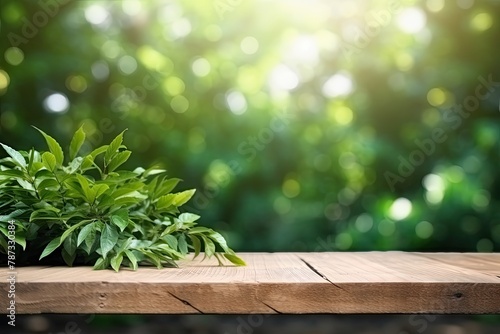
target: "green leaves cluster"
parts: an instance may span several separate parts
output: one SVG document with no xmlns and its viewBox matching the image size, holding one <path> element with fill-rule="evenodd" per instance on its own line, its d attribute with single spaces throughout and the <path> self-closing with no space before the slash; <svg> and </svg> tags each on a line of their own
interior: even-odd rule
<svg viewBox="0 0 500 334">
<path fill-rule="evenodd" d="M 123 131 L 108 145 L 100 147 L 85 155 L 78 155 L 86 137 L 85 133 L 81 127 L 73 137 L 66 155 L 57 141 L 41 130 L 37 129 L 44 137 L 49 151 L 40 152 L 33 149 L 26 151 L 18 151 L 4 144 L 0 144 L 9 156 L 0 160 L 0 251 L 7 253 L 7 225 L 10 220 L 15 220 L 16 227 L 15 242 L 28 253 L 36 252 L 40 259 L 54 255 L 54 250 L 60 250 L 63 259 L 69 266 L 76 262 L 94 265 L 95 269 L 112 268 L 117 271 L 125 264 L 135 270 L 139 264 L 152 264 L 160 268 L 164 265 L 176 265 L 175 261 L 184 258 L 191 250 L 197 255 L 203 251 L 206 257 L 215 256 L 221 265 L 224 258 L 237 265 L 244 265 L 243 261 L 229 248 L 221 234 L 209 228 L 197 226 L 198 215 L 182 212 L 178 209 L 193 196 L 195 190 L 173 192 L 181 179 L 166 177 L 165 170 L 156 168 L 128 170 L 118 170 L 127 160 L 131 153 L 123 144 Z"/>
</svg>

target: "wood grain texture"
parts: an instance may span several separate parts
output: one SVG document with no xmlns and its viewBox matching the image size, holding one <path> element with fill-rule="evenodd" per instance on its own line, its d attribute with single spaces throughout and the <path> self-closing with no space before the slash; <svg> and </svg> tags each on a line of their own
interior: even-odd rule
<svg viewBox="0 0 500 334">
<path fill-rule="evenodd" d="M 474 270 L 480 272 L 493 276 L 500 277 L 500 262 L 498 254 L 490 253 L 468 253 L 464 254 L 448 253 L 416 253 L 417 255 L 422 256 L 442 262 L 448 264 Z"/>
<path fill-rule="evenodd" d="M 287 313 L 291 314 L 314 313 L 432 313 L 448 314 L 500 313 L 500 254 L 409 253 L 399 252 L 366 252 L 362 253 L 246 253 L 240 254 L 247 262 L 247 267 L 217 266 L 216 261 L 208 260 L 202 262 L 198 259 L 181 262 L 179 268 L 158 269 L 141 267 L 138 271 L 122 270 L 118 273 L 108 270 L 95 272 L 89 267 L 33 267 L 17 268 L 16 287 L 16 306 L 18 314 L 27 313 L 161 313 L 166 314 L 205 313 L 224 314 L 247 313 Z M 0 267 L 0 309 L 6 314 L 9 270 Z"/>
</svg>

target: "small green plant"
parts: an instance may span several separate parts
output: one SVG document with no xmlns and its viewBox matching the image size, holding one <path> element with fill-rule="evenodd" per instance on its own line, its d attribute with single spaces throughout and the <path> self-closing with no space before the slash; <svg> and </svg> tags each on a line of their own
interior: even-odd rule
<svg viewBox="0 0 500 334">
<path fill-rule="evenodd" d="M 137 168 L 132 171 L 117 169 L 129 159 L 131 152 L 122 144 L 123 131 L 108 145 L 97 148 L 87 155 L 80 156 L 79 151 L 87 136 L 81 127 L 74 135 L 66 155 L 55 139 L 38 129 L 45 139 L 49 150 L 40 152 L 33 149 L 26 151 L 18 151 L 4 144 L 0 144 L 7 153 L 7 157 L 0 160 L 0 251 L 7 254 L 9 236 L 8 225 L 13 223 L 15 227 L 15 242 L 22 254 L 16 256 L 19 265 L 20 258 L 27 264 L 35 263 L 42 259 L 62 262 L 54 251 L 59 248 L 64 262 L 70 266 L 76 263 L 93 265 L 95 269 L 105 269 L 111 267 L 116 271 L 125 264 L 135 270 L 139 264 L 151 264 L 160 268 L 164 265 L 176 265 L 176 261 L 183 258 L 193 249 L 195 257 L 203 250 L 206 257 L 215 256 L 221 265 L 224 257 L 235 265 L 246 264 L 228 246 L 222 235 L 209 228 L 197 226 L 198 215 L 180 212 L 179 208 L 193 196 L 195 190 L 172 192 L 181 179 L 166 177 L 165 170 L 154 168 Z M 218 245 L 222 252 L 215 250 Z"/>
</svg>

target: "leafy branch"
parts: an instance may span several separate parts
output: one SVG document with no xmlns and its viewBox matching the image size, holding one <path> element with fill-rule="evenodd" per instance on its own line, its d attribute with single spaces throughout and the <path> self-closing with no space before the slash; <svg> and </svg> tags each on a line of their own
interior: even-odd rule
<svg viewBox="0 0 500 334">
<path fill-rule="evenodd" d="M 64 262 L 70 266 L 77 262 L 85 264 L 93 264 L 95 269 L 112 268 L 117 271 L 125 265 L 135 270 L 140 264 L 151 264 L 160 268 L 165 265 L 176 265 L 176 261 L 184 258 L 192 250 L 197 257 L 203 250 L 206 257 L 214 257 L 223 265 L 224 258 L 237 265 L 245 264 L 228 245 L 221 234 L 209 228 L 197 226 L 198 215 L 180 211 L 180 207 L 191 199 L 196 190 L 174 191 L 181 179 L 167 177 L 164 170 L 153 167 L 148 169 L 118 170 L 129 158 L 131 153 L 123 143 L 123 131 L 110 144 L 97 148 L 88 154 L 78 155 L 87 137 L 82 127 L 73 136 L 66 155 L 58 142 L 42 130 L 37 129 L 45 139 L 49 151 L 18 151 L 4 144 L 0 144 L 9 156 L 0 160 L 0 252 L 7 253 L 8 222 L 14 219 L 16 227 L 16 242 L 24 251 L 41 259 L 50 256 L 58 249 Z"/>
</svg>

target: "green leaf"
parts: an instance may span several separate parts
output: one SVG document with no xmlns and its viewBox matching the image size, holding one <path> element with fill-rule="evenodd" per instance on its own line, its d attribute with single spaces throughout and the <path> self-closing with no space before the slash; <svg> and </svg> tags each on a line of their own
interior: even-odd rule
<svg viewBox="0 0 500 334">
<path fill-rule="evenodd" d="M 86 170 L 92 167 L 97 156 L 107 151 L 108 145 L 104 145 L 93 150 L 91 153 L 84 157 L 82 162 L 81 167 L 82 170 Z"/>
<path fill-rule="evenodd" d="M 181 180 L 182 179 L 175 178 L 171 178 L 158 184 L 157 189 L 155 195 L 155 197 L 159 197 L 167 194 L 171 192 L 177 185 Z"/>
<path fill-rule="evenodd" d="M 197 236 L 192 235 L 188 235 L 193 245 L 193 246 L 195 253 L 194 258 L 196 258 L 199 254 L 201 250 L 201 242 Z"/>
<path fill-rule="evenodd" d="M 124 214 L 122 210 L 119 214 L 118 211 L 116 214 L 111 216 L 111 222 L 117 226 L 118 226 L 121 232 L 123 232 L 128 225 L 129 223 L 128 215 L 125 210 L 125 213 Z"/>
<path fill-rule="evenodd" d="M 129 238 L 125 240 L 123 239 L 119 240 L 118 244 L 117 242 L 118 248 L 116 251 L 118 253 L 120 253 L 124 251 L 124 250 L 129 248 L 132 242 L 133 237 L 129 237 Z"/>
<path fill-rule="evenodd" d="M 138 266 L 137 263 L 138 262 L 136 257 L 133 252 L 129 250 L 125 250 L 124 252 L 128 259 L 129 259 L 130 263 L 131 269 L 136 270 Z"/>
<path fill-rule="evenodd" d="M 59 220 L 61 219 L 58 214 L 58 212 L 51 208 L 46 208 L 48 209 L 39 209 L 32 212 L 29 219 L 30 222 L 33 222 L 37 220 L 47 220 L 52 219 Z"/>
<path fill-rule="evenodd" d="M 63 170 L 68 174 L 73 174 L 80 168 L 82 164 L 84 159 L 81 157 L 77 157 L 71 161 L 68 166 L 63 167 Z"/>
<path fill-rule="evenodd" d="M 225 239 L 220 233 L 213 231 L 207 236 L 209 237 L 216 242 L 222 247 L 225 252 L 230 252 L 230 250 Z"/>
<path fill-rule="evenodd" d="M 188 231 L 189 234 L 193 234 L 210 233 L 214 231 L 212 229 L 201 226 L 196 227 L 192 228 Z"/>
<path fill-rule="evenodd" d="M 30 191 L 34 191 L 34 189 L 33 185 L 29 182 L 25 181 L 26 180 L 17 179 L 17 181 L 22 188 Z"/>
<path fill-rule="evenodd" d="M 118 253 L 120 254 L 117 254 L 112 258 L 110 264 L 111 262 L 111 267 L 117 272 L 118 272 L 120 267 L 123 260 L 123 256 L 122 253 Z"/>
<path fill-rule="evenodd" d="M 59 237 L 57 237 L 54 239 L 46 246 L 39 259 L 41 260 L 43 258 L 47 256 L 52 253 L 55 249 L 59 247 L 61 243 L 61 238 Z"/>
<path fill-rule="evenodd" d="M 79 174 L 76 175 L 76 176 L 79 183 L 82 191 L 88 203 L 92 203 L 94 199 L 93 193 L 90 188 L 88 180 L 83 176 Z"/>
<path fill-rule="evenodd" d="M 37 186 L 38 190 L 50 188 L 57 191 L 60 187 L 59 183 L 54 179 L 50 178 L 52 179 L 46 179 L 40 182 L 41 183 Z"/>
<path fill-rule="evenodd" d="M 167 195 L 161 196 L 156 203 L 157 209 L 164 209 L 169 207 L 174 204 L 175 199 L 175 195 L 173 194 L 169 194 Z"/>
<path fill-rule="evenodd" d="M 56 166 L 56 160 L 55 155 L 49 152 L 44 152 L 42 155 L 42 162 L 45 167 L 50 171 L 52 172 L 55 170 Z"/>
<path fill-rule="evenodd" d="M 115 155 L 111 160 L 108 165 L 107 168 L 108 173 L 113 171 L 124 163 L 128 160 L 131 154 L 131 151 L 125 150 L 127 151 L 120 152 Z"/>
<path fill-rule="evenodd" d="M 88 220 L 83 220 L 78 223 L 74 225 L 73 225 L 65 231 L 64 232 L 61 236 L 61 240 L 60 241 L 61 243 L 74 231 L 82 225 L 87 223 L 90 221 Z"/>
<path fill-rule="evenodd" d="M 76 253 L 69 253 L 65 250 L 67 249 L 63 249 L 61 254 L 62 254 L 63 259 L 67 265 L 71 267 L 72 266 L 74 261 L 76 257 Z"/>
<path fill-rule="evenodd" d="M 35 178 L 38 179 L 46 177 L 52 178 L 54 177 L 53 173 L 45 169 L 40 169 L 42 170 L 38 170 L 35 174 Z M 42 165 L 43 167 L 43 164 Z"/>
<path fill-rule="evenodd" d="M 23 250 L 26 250 L 26 237 L 25 232 L 21 230 L 22 231 L 17 231 L 15 235 L 15 242 L 21 246 L 22 246 Z"/>
<path fill-rule="evenodd" d="M 219 266 L 223 266 L 223 264 L 220 254 L 216 253 L 214 253 L 215 258 L 217 259 L 218 263 Z"/>
<path fill-rule="evenodd" d="M 1 231 L 4 235 L 4 236 L 8 237 L 9 236 L 8 231 L 5 227 L 1 226 L 0 227 L 0 233 Z"/>
<path fill-rule="evenodd" d="M 114 225 L 106 224 L 104 224 L 104 227 L 101 233 L 101 235 L 100 243 L 102 255 L 105 259 L 109 251 L 111 251 L 116 244 L 118 240 L 119 235 L 117 230 Z"/>
<path fill-rule="evenodd" d="M 177 250 L 178 243 L 177 238 L 172 235 L 166 235 L 162 238 L 173 250 Z"/>
<path fill-rule="evenodd" d="M 0 171 L 0 176 L 3 176 L 11 178 L 12 177 L 16 178 L 20 178 L 24 180 L 27 180 L 25 173 L 21 172 L 23 171 L 12 169 L 8 170 L 6 170 Z"/>
<path fill-rule="evenodd" d="M 119 188 L 115 190 L 110 194 L 114 199 L 118 199 L 122 197 L 129 197 L 131 193 L 133 193 L 138 190 L 139 190 L 145 186 L 142 182 L 134 182 L 132 183 L 128 183 Z"/>
<path fill-rule="evenodd" d="M 4 144 L 0 143 L 0 144 L 8 154 L 14 160 L 15 164 L 24 169 L 26 168 L 27 164 L 25 159 L 20 152 L 19 152 L 8 146 Z"/>
<path fill-rule="evenodd" d="M 185 234 L 181 234 L 179 237 L 178 242 L 178 248 L 180 252 L 184 255 L 186 255 L 188 252 L 188 245 L 187 243 Z"/>
<path fill-rule="evenodd" d="M 166 172 L 166 170 L 164 169 L 160 169 L 153 167 L 150 168 L 146 170 L 143 170 L 144 176 L 145 177 L 146 177 L 159 174 Z"/>
<path fill-rule="evenodd" d="M 93 267 L 94 270 L 102 270 L 108 268 L 109 264 L 109 259 L 105 259 L 101 257 L 99 257 L 96 261 Z"/>
<path fill-rule="evenodd" d="M 96 184 L 91 188 L 92 196 L 92 201 L 93 201 L 101 196 L 105 192 L 109 189 L 109 186 L 105 184 Z"/>
<path fill-rule="evenodd" d="M 29 210 L 22 209 L 18 209 L 14 211 L 13 211 L 7 215 L 0 215 L 0 222 L 8 222 L 14 218 L 19 216 L 27 212 Z"/>
<path fill-rule="evenodd" d="M 28 239 L 29 237 L 30 241 L 31 243 L 33 239 L 38 236 L 38 231 L 39 231 L 41 226 L 40 226 L 37 224 L 29 224 L 29 226 L 26 233 Z"/>
<path fill-rule="evenodd" d="M 83 170 L 87 170 L 92 167 L 92 166 L 94 162 L 94 158 L 90 155 L 88 155 L 84 157 L 80 166 L 81 169 Z"/>
<path fill-rule="evenodd" d="M 137 192 L 135 192 L 129 196 L 121 197 L 120 198 L 115 200 L 115 205 L 118 206 L 122 206 L 135 205 L 141 203 L 148 197 Z"/>
<path fill-rule="evenodd" d="M 206 256 L 210 258 L 215 252 L 215 245 L 212 240 L 211 240 L 203 235 L 201 235 L 205 245 L 204 249 L 205 251 L 205 256 Z"/>
<path fill-rule="evenodd" d="M 93 223 L 93 227 L 90 231 L 85 239 L 85 246 L 88 251 L 87 250 L 88 255 L 92 249 L 93 244 L 97 244 L 96 235 L 97 234 L 96 229 L 96 224 L 98 223 Z"/>
<path fill-rule="evenodd" d="M 71 234 L 71 236 L 65 239 L 64 244 L 63 242 L 63 247 L 69 255 L 73 255 L 76 251 L 77 245 L 77 238 L 76 234 Z"/>
<path fill-rule="evenodd" d="M 189 190 L 178 193 L 175 194 L 174 205 L 179 206 L 183 205 L 184 204 L 189 201 L 194 194 L 196 190 L 194 189 L 190 189 L 192 190 Z"/>
<path fill-rule="evenodd" d="M 36 172 L 36 170 L 33 170 L 33 165 L 35 158 L 35 150 L 33 149 L 31 149 L 29 154 L 28 163 L 27 169 L 31 176 L 32 175 Z"/>
<path fill-rule="evenodd" d="M 236 255 L 231 253 L 224 253 L 223 255 L 232 263 L 238 266 L 244 266 L 246 265 L 245 261 Z"/>
<path fill-rule="evenodd" d="M 64 158 L 64 154 L 58 142 L 53 138 L 41 130 L 35 127 L 44 137 L 48 146 L 49 150 L 55 157 L 57 165 L 60 166 L 63 164 Z"/>
<path fill-rule="evenodd" d="M 162 267 L 161 261 L 160 257 L 156 254 L 150 251 L 143 251 L 143 254 L 148 258 L 151 263 L 155 265 L 158 269 L 161 269 Z"/>
<path fill-rule="evenodd" d="M 134 173 L 129 171 L 118 171 L 115 176 L 113 176 L 109 175 L 106 179 L 106 183 L 121 184 L 122 184 L 126 181 L 132 179 L 137 178 L 137 174 Z"/>
<path fill-rule="evenodd" d="M 162 263 L 165 262 L 169 265 L 176 267 L 178 267 L 174 260 L 178 260 L 182 258 L 182 254 L 178 253 L 179 252 L 172 251 L 168 245 L 162 245 L 163 247 L 161 248 L 169 248 L 164 252 L 155 252 L 155 255 L 157 255 Z M 162 250 L 164 249 L 159 249 Z"/>
<path fill-rule="evenodd" d="M 102 146 L 97 148 L 92 151 L 92 152 L 88 155 L 92 157 L 92 161 L 98 156 L 101 154 L 106 152 L 109 146 L 110 145 L 104 145 Z"/>
<path fill-rule="evenodd" d="M 3 249 L 3 252 L 6 253 L 8 249 L 8 244 L 6 239 L 2 237 L 0 237 L 0 247 L 1 247 L 0 249 Z"/>
<path fill-rule="evenodd" d="M 95 230 L 95 223 L 91 223 L 86 225 L 80 230 L 80 231 L 78 235 L 77 242 L 77 246 L 79 246 L 89 235 L 94 228 Z"/>
<path fill-rule="evenodd" d="M 122 143 L 123 139 L 123 135 L 126 130 L 122 131 L 117 137 L 115 137 L 106 150 L 104 159 L 106 164 L 109 164 L 112 158 L 118 151 Z"/>
<path fill-rule="evenodd" d="M 153 198 L 155 198 L 160 197 L 155 195 L 155 189 L 156 189 L 159 177 L 155 177 L 147 184 L 146 189 L 147 193 Z"/>
<path fill-rule="evenodd" d="M 40 198 L 44 201 L 52 201 L 60 199 L 61 197 L 60 193 L 59 193 L 56 191 L 44 189 L 39 189 Z"/>
<path fill-rule="evenodd" d="M 104 209 L 113 205 L 115 202 L 112 197 L 106 194 L 104 194 L 101 198 L 98 206 L 100 209 Z"/>
<path fill-rule="evenodd" d="M 75 133 L 71 141 L 69 149 L 69 159 L 71 160 L 75 159 L 75 158 L 84 142 L 86 137 L 86 135 L 83 129 L 82 125 Z"/>
<path fill-rule="evenodd" d="M 188 223 L 197 221 L 200 217 L 200 216 L 195 214 L 189 213 L 181 213 L 183 214 L 179 215 L 178 220 L 184 223 Z"/>
</svg>

